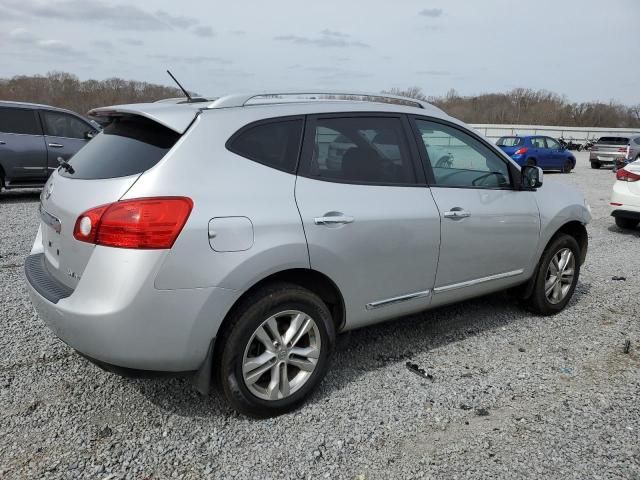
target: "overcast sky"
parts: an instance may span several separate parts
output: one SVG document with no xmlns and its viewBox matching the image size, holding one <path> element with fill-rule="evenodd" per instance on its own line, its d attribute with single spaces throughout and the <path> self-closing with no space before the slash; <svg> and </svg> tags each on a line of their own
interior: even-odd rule
<svg viewBox="0 0 640 480">
<path fill-rule="evenodd" d="M 640 0 L 375 0 L 357 1 L 313 0 L 229 1 L 181 0 L 110 1 L 104 0 L 0 0 L 0 77 L 60 70 L 74 73 L 82 79 L 117 77 L 171 84 L 164 71 L 169 67 L 188 89 L 211 96 L 246 90 L 323 88 L 377 91 L 394 87 L 420 86 L 427 95 L 443 95 L 452 87 L 462 94 L 500 92 L 516 87 L 551 90 L 576 101 L 614 99 L 629 104 L 640 104 Z"/>
</svg>

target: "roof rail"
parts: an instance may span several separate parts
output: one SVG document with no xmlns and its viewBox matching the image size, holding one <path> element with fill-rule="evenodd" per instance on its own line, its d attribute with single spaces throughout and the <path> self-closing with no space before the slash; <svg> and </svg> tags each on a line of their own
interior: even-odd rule
<svg viewBox="0 0 640 480">
<path fill-rule="evenodd" d="M 429 103 L 412 98 L 382 93 L 359 92 L 347 91 L 306 91 L 294 91 L 266 92 L 239 94 L 233 94 L 221 97 L 209 104 L 207 108 L 213 109 L 224 108 L 242 107 L 248 104 L 266 104 L 289 103 L 299 100 L 301 102 L 313 100 L 322 100 L 326 101 L 337 100 L 365 101 L 381 103 L 398 103 L 424 109 L 432 109 L 437 108 Z M 259 100 L 254 103 L 250 103 L 252 100 Z M 295 97 L 286 99 L 283 97 Z"/>
</svg>

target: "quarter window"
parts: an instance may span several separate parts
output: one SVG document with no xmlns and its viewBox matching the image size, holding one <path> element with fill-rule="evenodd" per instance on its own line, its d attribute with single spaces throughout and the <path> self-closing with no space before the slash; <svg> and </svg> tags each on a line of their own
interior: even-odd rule
<svg viewBox="0 0 640 480">
<path fill-rule="evenodd" d="M 229 150 L 237 154 L 267 166 L 292 173 L 295 172 L 302 134 L 302 119 L 281 121 L 271 121 L 247 127 L 231 138 L 227 146 Z"/>
<path fill-rule="evenodd" d="M 43 119 L 46 135 L 50 136 L 71 138 L 84 139 L 86 132 L 93 129 L 88 124 L 71 115 L 64 113 L 48 111 L 42 111 L 41 114 Z"/>
<path fill-rule="evenodd" d="M 429 121 L 417 119 L 416 126 L 421 139 L 424 144 L 429 162 L 434 175 L 435 185 L 448 187 L 503 188 L 510 186 L 510 177 L 507 163 L 485 145 L 470 135 L 450 126 Z"/>
<path fill-rule="evenodd" d="M 0 132 L 18 134 L 42 135 L 42 133 L 36 114 L 35 110 L 14 108 L 0 108 Z"/>
<path fill-rule="evenodd" d="M 384 117 L 351 117 L 347 118 L 320 118 L 316 120 L 311 137 L 313 149 L 303 168 L 303 174 L 320 179 L 360 184 L 378 184 L 391 185 L 416 184 L 416 177 L 412 161 L 406 142 L 403 126 L 400 118 Z"/>
</svg>

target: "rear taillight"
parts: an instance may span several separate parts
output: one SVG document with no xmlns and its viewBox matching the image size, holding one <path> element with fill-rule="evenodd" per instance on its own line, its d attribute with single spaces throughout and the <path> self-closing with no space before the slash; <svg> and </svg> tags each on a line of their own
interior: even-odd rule
<svg viewBox="0 0 640 480">
<path fill-rule="evenodd" d="M 522 147 L 518 149 L 513 153 L 516 155 L 521 155 L 527 152 L 528 150 L 528 148 L 526 147 Z"/>
<path fill-rule="evenodd" d="M 616 179 L 622 181 L 630 182 L 634 182 L 640 180 L 640 174 L 637 174 L 629 171 L 623 168 L 616 171 Z"/>
<path fill-rule="evenodd" d="M 73 234 L 75 239 L 92 244 L 122 248 L 143 249 L 170 249 L 187 221 L 193 206 L 192 199 L 185 197 L 157 197 L 126 200 L 100 206 L 89 210 L 80 215 L 76 221 Z"/>
</svg>

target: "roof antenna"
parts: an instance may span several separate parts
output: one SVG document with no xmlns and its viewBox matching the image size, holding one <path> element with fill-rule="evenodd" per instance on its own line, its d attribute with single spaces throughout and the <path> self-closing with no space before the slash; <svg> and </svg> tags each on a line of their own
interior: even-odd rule
<svg viewBox="0 0 640 480">
<path fill-rule="evenodd" d="M 169 75 L 182 91 L 185 95 L 187 99 L 187 102 L 193 102 L 193 99 L 186 89 L 182 86 L 171 72 L 167 69 L 166 71 Z"/>
</svg>

